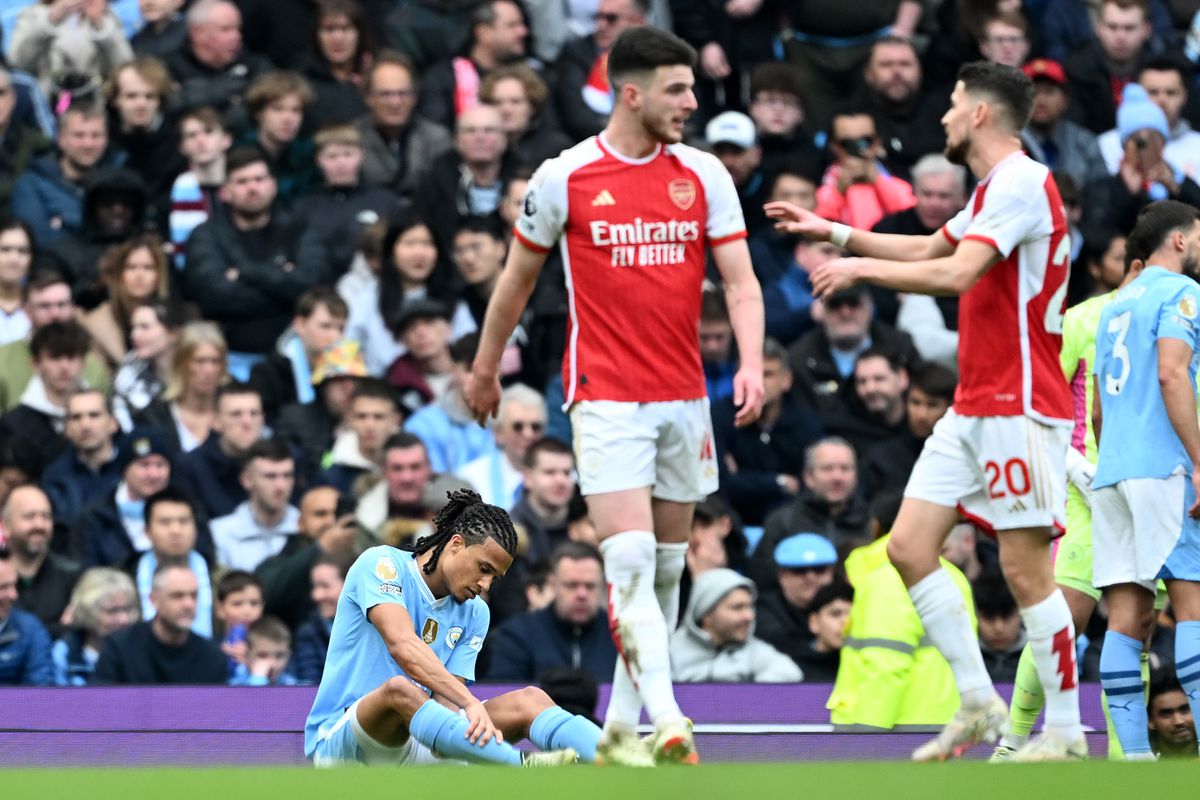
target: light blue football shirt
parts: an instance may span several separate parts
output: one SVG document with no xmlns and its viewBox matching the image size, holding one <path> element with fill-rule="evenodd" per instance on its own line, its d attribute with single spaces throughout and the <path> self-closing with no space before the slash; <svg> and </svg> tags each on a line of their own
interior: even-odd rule
<svg viewBox="0 0 1200 800">
<path fill-rule="evenodd" d="M 1093 485 L 1098 488 L 1132 478 L 1166 478 L 1179 467 L 1191 470 L 1191 461 L 1169 420 L 1158 381 L 1158 340 L 1167 338 L 1183 340 L 1194 350 L 1188 373 L 1194 385 L 1199 359 L 1196 352 L 1200 342 L 1200 286 L 1191 278 L 1157 267 L 1148 267 L 1130 284 L 1118 291 L 1101 315 L 1096 338 L 1095 378 L 1101 402 L 1102 424 L 1098 463 Z"/>
<path fill-rule="evenodd" d="M 436 600 L 420 573 L 412 553 L 387 546 L 378 546 L 365 551 L 349 570 L 337 607 L 323 676 L 305 727 L 305 754 L 311 758 L 316 746 L 318 729 L 337 720 L 349 706 L 393 677 L 404 673 L 388 651 L 385 641 L 367 617 L 368 610 L 379 604 L 392 603 L 404 606 L 412 619 L 415 631 L 431 648 L 451 674 L 469 680 L 474 680 L 476 661 L 489 629 L 490 611 L 485 602 L 476 597 L 462 604 L 449 595 Z"/>
</svg>

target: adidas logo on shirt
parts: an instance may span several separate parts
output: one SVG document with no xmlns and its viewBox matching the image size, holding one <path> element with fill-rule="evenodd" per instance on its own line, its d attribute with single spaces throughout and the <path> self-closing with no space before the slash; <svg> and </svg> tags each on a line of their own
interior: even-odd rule
<svg viewBox="0 0 1200 800">
<path fill-rule="evenodd" d="M 612 206 L 616 204 L 615 200 L 609 191 L 606 189 L 599 192 L 590 204 L 594 207 L 605 206 Z"/>
</svg>

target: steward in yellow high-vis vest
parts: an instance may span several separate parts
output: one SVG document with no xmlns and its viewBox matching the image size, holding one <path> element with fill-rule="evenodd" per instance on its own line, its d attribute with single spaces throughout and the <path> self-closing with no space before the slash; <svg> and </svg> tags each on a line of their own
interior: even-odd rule
<svg viewBox="0 0 1200 800">
<path fill-rule="evenodd" d="M 923 626 L 900 575 L 887 558 L 887 535 L 870 544 L 856 549 L 846 558 L 845 571 L 854 589 L 854 598 L 834 689 L 827 703 L 835 726 L 868 726 L 879 729 L 892 729 L 902 726 L 937 727 L 949 722 L 960 702 L 950 666 L 925 635 Z M 964 574 L 943 558 L 940 565 L 948 571 L 962 593 L 973 625 L 977 630 L 972 593 Z"/>
</svg>

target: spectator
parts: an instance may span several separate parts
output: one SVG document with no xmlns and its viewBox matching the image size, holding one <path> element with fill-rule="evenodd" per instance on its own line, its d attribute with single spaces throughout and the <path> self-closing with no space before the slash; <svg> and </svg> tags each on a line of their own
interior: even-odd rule
<svg viewBox="0 0 1200 800">
<path fill-rule="evenodd" d="M 444 396 L 434 404 L 424 407 L 405 422 L 404 428 L 421 439 L 427 450 L 430 466 L 435 473 L 455 472 L 473 459 L 487 454 L 496 447 L 493 434 L 477 423 L 466 406 L 462 391 L 470 372 L 479 338 L 472 334 L 459 339 L 451 347 L 451 356 L 454 363 L 451 385 Z"/>
<path fill-rule="evenodd" d="M 1086 276 L 1088 283 L 1088 297 L 1103 295 L 1115 290 L 1124 280 L 1126 273 L 1125 260 L 1127 237 L 1113 230 L 1102 230 L 1089 233 L 1089 237 L 1080 255 L 1079 260 L 1084 268 L 1081 272 L 1081 277 Z"/>
<path fill-rule="evenodd" d="M 804 172 L 815 171 L 823 157 L 814 142 L 811 130 L 805 126 L 804 86 L 799 72 L 787 63 L 767 62 L 756 67 L 750 77 L 749 91 L 750 101 L 747 112 L 754 121 L 759 145 L 762 150 L 762 167 L 768 183 L 774 183 L 783 167 L 799 164 Z M 811 211 L 815 204 L 815 200 L 807 206 Z"/>
<path fill-rule="evenodd" d="M 245 124 L 244 103 L 248 86 L 272 67 L 267 60 L 244 49 L 241 28 L 242 18 L 238 7 L 230 0 L 201 0 L 191 4 L 187 12 L 187 44 L 169 57 L 168 66 L 176 83 L 180 86 L 179 105 L 184 110 L 212 106 L 224 115 L 228 129 L 236 129 Z"/>
<path fill-rule="evenodd" d="M 817 215 L 858 228 L 870 228 L 884 216 L 912 207 L 915 202 L 911 185 L 887 171 L 881 160 L 885 152 L 878 135 L 875 122 L 869 111 L 850 107 L 834 114 L 830 129 L 830 152 L 834 162 L 826 171 L 817 194 Z"/>
<path fill-rule="evenodd" d="M 100 567 L 88 570 L 81 575 L 70 595 L 70 624 L 59 639 L 52 644 L 51 652 L 55 673 L 55 684 L 59 686 L 85 686 L 92 682 L 96 664 L 105 639 L 110 635 L 139 621 L 139 605 L 136 589 L 129 576 L 116 569 Z"/>
<path fill-rule="evenodd" d="M 909 386 L 909 372 L 897 355 L 881 346 L 873 346 L 859 355 L 855 363 L 853 378 L 853 392 L 845 397 L 842 409 L 824 418 L 825 426 L 831 435 L 842 437 L 852 444 L 859 460 L 878 442 L 903 433 L 907 428 L 905 396 Z"/>
<path fill-rule="evenodd" d="M 310 478 L 315 476 L 344 425 L 350 402 L 359 378 L 368 374 L 356 342 L 342 340 L 324 351 L 317 361 L 312 376 L 316 397 L 312 402 L 287 405 L 281 409 L 274 430 L 276 436 L 302 455 L 302 462 Z"/>
<path fill-rule="evenodd" d="M 554 601 L 550 606 L 513 617 L 499 627 L 488 646 L 492 654 L 486 675 L 487 681 L 535 681 L 549 669 L 568 667 L 583 670 L 599 681 L 606 678 L 614 667 L 617 653 L 608 630 L 608 616 L 602 604 L 602 589 L 604 581 L 602 556 L 595 547 L 572 542 L 562 544 L 553 552 L 550 581 L 554 587 Z"/>
<path fill-rule="evenodd" d="M 510 513 L 514 523 L 525 533 L 526 547 L 523 557 L 527 563 L 534 564 L 550 557 L 558 546 L 569 540 L 568 525 L 569 506 L 577 485 L 574 455 L 569 445 L 557 439 L 541 438 L 528 445 L 523 458 L 523 489 L 518 500 Z"/>
<path fill-rule="evenodd" d="M 105 299 L 106 291 L 98 266 L 107 249 L 128 239 L 144 228 L 147 199 L 145 186 L 136 173 L 122 167 L 99 169 L 89 177 L 84 194 L 81 227 L 54 242 L 47 250 L 48 261 L 71 281 L 75 302 L 88 311 L 94 309 Z"/>
<path fill-rule="evenodd" d="M 422 209 L 438 209 L 438 214 L 427 219 L 439 249 L 444 253 L 452 252 L 454 235 L 467 216 L 497 216 L 505 185 L 519 165 L 515 154 L 508 150 L 499 112 L 493 107 L 484 105 L 465 109 L 457 118 L 455 124 L 454 149 L 440 155 L 428 166 L 414 196 L 415 207 Z M 500 5 L 513 5 L 510 0 L 493 0 Z"/>
<path fill-rule="evenodd" d="M 196 575 L 185 565 L 166 563 L 157 568 L 152 579 L 151 601 L 155 616 L 149 621 L 135 624 L 106 638 L 96 665 L 93 682 L 97 684 L 171 684 L 196 685 L 225 683 L 227 671 L 226 659 L 217 645 L 195 634 L 191 629 L 197 615 L 197 601 L 200 585 Z"/>
<path fill-rule="evenodd" d="M 18 101 L 18 90 L 9 71 L 0 66 L 0 203 L 6 208 L 10 207 L 14 184 L 18 178 L 26 172 L 35 158 L 51 148 L 52 144 L 45 133 L 16 113 Z"/>
<path fill-rule="evenodd" d="M 903 489 L 926 439 L 931 435 L 933 428 L 952 404 L 957 382 L 954 373 L 942 365 L 922 362 L 909 370 L 909 385 L 905 399 L 905 429 L 891 437 L 877 442 L 866 450 L 861 471 L 861 480 L 864 496 L 869 500 L 886 491 Z"/>
<path fill-rule="evenodd" d="M 534 168 L 572 146 L 574 142 L 558 128 L 548 105 L 549 91 L 545 83 L 532 68 L 525 64 L 518 63 L 502 66 L 488 73 L 480 83 L 479 98 L 482 103 L 495 106 L 500 113 L 501 125 L 507 138 L 508 149 L 521 164 Z"/>
<path fill-rule="evenodd" d="M 941 87 L 932 92 L 923 88 L 923 73 L 915 46 L 910 39 L 889 35 L 874 41 L 864 70 L 865 104 L 875 122 L 878 135 L 884 149 L 883 161 L 892 172 L 907 180 L 915 164 L 925 155 L 942 152 L 945 145 L 945 133 L 940 120 L 947 107 Z"/>
<path fill-rule="evenodd" d="M 394 53 L 381 53 L 366 71 L 364 92 L 369 113 L 357 119 L 354 124 L 360 133 L 364 149 L 363 180 L 366 184 L 389 188 L 405 199 L 411 199 L 427 166 L 453 146 L 448 129 L 414 112 L 418 102 L 417 75 L 412 63 L 405 57 Z"/>
<path fill-rule="evenodd" d="M 255 574 L 261 583 L 265 611 L 295 628 L 309 618 L 319 600 L 310 596 L 310 575 L 322 559 L 332 559 L 347 567 L 357 553 L 355 545 L 357 532 L 352 513 L 338 514 L 338 492 L 331 487 L 315 487 L 304 494 L 299 506 L 299 514 L 296 526 L 299 535 L 287 537 L 279 553 L 266 559 L 256 567 Z M 300 654 L 298 633 L 297 652 L 298 659 Z M 337 595 L 335 591 L 332 599 L 336 605 Z"/>
<path fill-rule="evenodd" d="M 172 469 L 167 444 L 156 430 L 134 428 L 119 452 L 120 481 L 115 488 L 94 498 L 79 515 L 70 533 L 70 556 L 85 567 L 102 566 L 123 566 L 134 554 L 148 551 L 151 545 L 145 533 L 144 508 L 146 499 L 165 489 L 170 482 Z"/>
<path fill-rule="evenodd" d="M 36 483 L 42 472 L 43 461 L 40 454 L 21 440 L 0 439 L 0 502 L 4 501 L 15 487 L 31 483 Z"/>
<path fill-rule="evenodd" d="M 161 241 L 155 233 L 137 235 L 107 249 L 99 259 L 98 276 L 106 288 L 107 300 L 83 316 L 82 323 L 113 369 L 122 364 L 128 353 L 127 346 L 131 332 L 133 310 L 142 303 L 153 299 L 163 300 L 169 296 L 169 276 L 167 260 Z"/>
<path fill-rule="evenodd" d="M 845 638 L 845 631 L 852 606 L 853 589 L 841 581 L 836 581 L 819 589 L 808 606 L 808 625 L 813 637 L 807 648 L 793 656 L 804 675 L 805 682 L 831 684 L 835 682 L 840 661 L 840 654 Z"/>
<path fill-rule="evenodd" d="M 54 512 L 55 549 L 61 551 L 66 549 L 69 532 L 86 505 L 94 498 L 114 489 L 121 479 L 119 458 L 116 437 L 120 429 L 103 392 L 95 389 L 83 389 L 72 392 L 66 399 L 64 435 L 71 446 L 48 466 L 42 476 L 41 485 Z"/>
<path fill-rule="evenodd" d="M 358 504 L 355 515 L 360 531 L 360 551 L 384 542 L 397 547 L 400 542 L 409 540 L 428 526 L 426 500 L 434 488 L 427 448 L 420 439 L 410 433 L 402 431 L 389 436 L 383 447 L 383 480 L 377 483 L 363 495 Z"/>
<path fill-rule="evenodd" d="M 105 158 L 109 143 L 104 111 L 88 105 L 73 105 L 59 116 L 55 151 L 34 158 L 12 186 L 12 215 L 30 224 L 39 247 L 45 247 L 82 228 L 84 187 L 93 172 L 111 160 Z"/>
<path fill-rule="evenodd" d="M 791 317 L 784 317 L 795 326 L 811 324 L 809 310 L 812 303 L 811 285 L 803 268 L 795 278 L 791 273 L 799 265 L 798 248 L 808 242 L 798 235 L 774 230 L 774 226 L 767 226 L 749 238 L 749 245 L 756 275 L 766 294 L 769 286 L 774 292 L 784 292 L 787 301 L 781 309 L 800 320 L 792 322 Z M 811 211 L 815 209 L 816 180 L 799 162 L 783 162 L 776 169 L 770 184 L 769 201 L 790 202 Z M 778 328 L 782 323 L 775 321 L 767 323 Z M 839 256 L 844 251 L 832 245 Z M 778 319 L 782 312 L 775 309 L 774 314 Z M 792 293 L 797 297 L 791 301 Z"/>
<path fill-rule="evenodd" d="M 348 408 L 347 427 L 337 438 L 330 453 L 330 465 L 321 473 L 320 482 L 336 488 L 341 494 L 359 496 L 365 491 L 359 478 L 376 478 L 381 474 L 384 457 L 384 446 L 389 437 L 399 429 L 401 420 L 393 392 L 384 382 L 374 378 L 364 378 L 356 386 Z"/>
<path fill-rule="evenodd" d="M 424 406 L 444 396 L 452 379 L 453 362 L 450 355 L 451 327 L 449 312 L 441 302 L 425 299 L 405 301 L 396 317 L 393 328 L 405 352 L 395 360 L 387 370 L 386 379 L 398 396 L 403 416 L 410 416 Z"/>
<path fill-rule="evenodd" d="M 220 191 L 226 177 L 226 155 L 232 144 L 232 140 L 219 113 L 211 107 L 204 106 L 184 112 L 180 118 L 179 127 L 181 140 L 180 151 L 187 161 L 187 169 L 175 178 L 171 189 L 168 222 L 170 240 L 176 264 L 181 270 L 185 263 L 186 246 L 192 232 L 209 218 L 221 204 Z"/>
<path fill-rule="evenodd" d="M 110 7 L 108 0 L 87 0 L 77 4 L 62 2 L 42 2 L 28 5 L 18 16 L 12 32 L 8 52 L 8 64 L 36 76 L 43 92 L 48 97 L 53 97 L 62 89 L 65 76 L 81 76 L 95 80 L 108 75 L 119 65 L 132 60 L 133 53 L 120 22 Z"/>
<path fill-rule="evenodd" d="M 159 565 L 166 563 L 185 564 L 198 580 L 198 593 L 196 603 L 196 614 L 191 624 L 191 631 L 200 636 L 211 639 L 213 631 L 213 595 L 208 562 L 196 549 L 198 534 L 196 515 L 187 496 L 174 489 L 166 488 L 147 498 L 144 503 L 145 536 L 151 546 L 149 550 L 133 557 L 126 563 L 127 571 L 133 574 L 137 587 L 143 619 L 150 619 L 154 614 L 153 591 L 153 578 Z"/>
<path fill-rule="evenodd" d="M 426 118 L 446 128 L 457 124 L 462 113 L 477 106 L 480 101 L 478 91 L 482 81 L 490 71 L 525 58 L 528 35 L 523 9 L 515 0 L 485 0 L 471 11 L 468 39 L 460 53 L 447 60 L 432 65 L 423 76 L 419 111 Z"/>
<path fill-rule="evenodd" d="M 128 155 L 125 165 L 140 176 L 146 188 L 149 202 L 148 218 L 157 224 L 166 217 L 169 194 L 176 176 L 186 168 L 186 162 L 180 150 L 180 133 L 174 114 L 169 112 L 172 99 L 171 79 L 165 65 L 158 59 L 144 56 L 116 68 L 105 83 L 104 94 L 110 113 L 110 128 L 112 144 Z"/>
<path fill-rule="evenodd" d="M 178 473 L 181 484 L 190 489 L 199 507 L 208 519 L 215 519 L 229 514 L 248 497 L 241 478 L 243 459 L 253 445 L 263 438 L 265 428 L 261 398 L 255 389 L 244 383 L 233 382 L 220 387 L 216 394 L 216 409 L 212 425 L 212 434 L 195 450 L 183 454 L 178 463 Z"/>
<path fill-rule="evenodd" d="M 307 228 L 319 231 L 329 254 L 332 274 L 342 275 L 350 268 L 365 226 L 400 217 L 402 207 L 395 193 L 383 187 L 366 185 L 360 178 L 364 156 L 361 134 L 352 126 L 340 125 L 319 130 L 314 140 L 316 148 L 316 162 L 322 174 L 322 184 L 312 188 L 308 194 L 297 201 L 295 211 Z"/>
<path fill-rule="evenodd" d="M 834 570 L 838 562 L 837 553 L 832 543 L 824 537 L 814 533 L 797 533 L 774 545 L 772 560 L 776 563 L 775 585 L 758 597 L 756 607 L 760 637 L 797 661 L 804 655 L 814 635 L 808 624 L 808 609 L 818 591 L 835 580 Z M 755 549 L 755 555 L 764 547 L 772 546 L 761 540 Z"/>
<path fill-rule="evenodd" d="M 698 336 L 702 365 L 705 375 L 708 397 L 711 403 L 733 397 L 733 378 L 738 368 L 737 354 L 733 344 L 733 330 L 723 293 L 715 289 L 703 290 L 701 304 Z"/>
<path fill-rule="evenodd" d="M 735 526 L 733 518 L 734 513 L 719 494 L 713 494 L 695 505 L 685 558 L 685 570 L 681 578 L 679 604 L 686 608 L 695 579 L 709 570 L 721 567 L 727 567 L 743 574 L 748 563 L 747 554 L 751 548 L 745 535 L 739 527 Z M 570 512 L 569 535 L 577 538 L 575 515 Z M 594 530 L 587 531 L 594 536 Z M 676 626 L 683 620 L 677 620 Z"/>
<path fill-rule="evenodd" d="M 504 266 L 507 247 L 504 231 L 498 218 L 494 216 L 468 216 L 462 220 L 454 232 L 450 251 L 460 284 L 463 285 L 459 306 L 465 305 L 476 329 L 481 328 L 488 302 Z M 516 355 L 515 346 L 510 343 L 509 348 L 513 350 L 509 355 Z M 456 316 L 463 316 L 461 308 L 456 308 Z"/>
<path fill-rule="evenodd" d="M 289 503 L 295 484 L 295 466 L 293 457 L 285 444 L 275 440 L 261 440 L 252 445 L 245 454 L 241 477 L 247 498 L 228 515 L 214 519 L 211 528 L 219 565 L 232 569 L 252 571 L 268 558 L 280 552 L 288 540 L 298 533 L 299 511 Z"/>
<path fill-rule="evenodd" d="M 246 673 L 248 649 L 246 638 L 248 628 L 261 619 L 264 613 L 264 598 L 261 584 L 253 574 L 239 570 L 225 572 L 216 585 L 217 599 L 215 615 L 218 626 L 218 635 L 222 638 L 221 649 L 227 658 L 227 669 L 230 679 Z"/>
<path fill-rule="evenodd" d="M 706 572 L 696 580 L 685 612 L 683 625 L 672 634 L 670 641 L 672 679 L 678 682 L 725 682 L 788 683 L 802 680 L 803 676 L 796 664 L 765 641 L 754 636 L 757 590 L 753 582 L 729 569 L 717 568 Z"/>
<path fill-rule="evenodd" d="M 265 616 L 250 626 L 246 634 L 247 654 L 246 670 L 235 675 L 230 681 L 230 685 L 241 686 L 284 686 L 297 685 L 297 679 L 287 671 L 292 656 L 291 647 L 291 634 L 285 625 L 276 618 Z"/>
<path fill-rule="evenodd" d="M 38 271 L 29 277 L 22 290 L 23 308 L 30 322 L 30 332 L 27 336 L 0 346 L 0 414 L 15 408 L 34 374 L 30 349 L 32 334 L 53 322 L 65 323 L 76 320 L 77 310 L 72 298 L 69 285 L 60 274 L 50 271 Z M 101 357 L 89 351 L 84 360 L 83 378 L 89 387 L 107 390 L 110 383 L 110 376 Z"/>
<path fill-rule="evenodd" d="M 176 343 L 165 388 L 159 398 L 150 402 L 141 413 L 135 416 L 135 423 L 156 428 L 162 433 L 173 453 L 191 453 L 208 439 L 215 421 L 218 389 L 229 380 L 226 364 L 228 350 L 220 329 L 210 321 L 189 322 L 182 328 Z"/>
<path fill-rule="evenodd" d="M 898 354 L 905 365 L 916 363 L 919 359 L 910 336 L 874 318 L 874 304 L 870 290 L 865 286 L 858 286 L 824 297 L 823 315 L 817 328 L 807 333 L 791 345 L 788 352 L 792 371 L 795 378 L 794 391 L 798 399 L 815 409 L 824 416 L 836 412 L 841 406 L 840 398 L 844 397 L 858 356 L 876 343 L 884 344 Z"/>
<path fill-rule="evenodd" d="M 1084 189 L 1084 230 L 1107 228 L 1123 231 L 1131 230 L 1141 209 L 1150 202 L 1170 198 L 1195 205 L 1200 203 L 1200 187 L 1177 166 L 1166 160 L 1164 150 L 1169 131 L 1166 116 L 1159 106 L 1152 102 L 1143 87 L 1131 82 L 1124 88 L 1122 104 L 1117 115 L 1123 155 L 1116 175 L 1093 182 Z"/>
<path fill-rule="evenodd" d="M 1152 751 L 1160 759 L 1194 759 L 1197 748 L 1197 732 L 1188 697 L 1174 674 L 1170 672 L 1156 676 L 1150 683 L 1148 705 L 1148 724 Z"/>
<path fill-rule="evenodd" d="M 763 151 L 758 139 L 755 123 L 749 116 L 737 111 L 726 111 L 711 119 L 705 129 L 705 140 L 732 177 L 740 201 L 748 232 L 754 233 L 766 226 L 767 220 L 762 209 L 769 188 L 762 166 Z"/>
<path fill-rule="evenodd" d="M 1021 653 L 1027 643 L 1027 639 L 1016 603 L 1001 576 L 992 572 L 985 572 L 973 582 L 972 587 L 978 624 L 980 646 L 988 674 L 995 683 L 1012 683 L 1016 680 L 1017 668 Z"/>
<path fill-rule="evenodd" d="M 1044 5 L 1039 26 L 1039 38 L 1046 57 L 1062 62 L 1070 52 L 1094 43 L 1098 35 L 1099 22 L 1096 17 L 1098 3 L 1085 0 L 1058 0 Z M 1178 46 L 1180 36 L 1168 6 L 1179 6 L 1170 0 L 1149 0 L 1145 3 L 1152 31 L 1149 46 L 1151 52 L 1158 53 Z M 1131 4 L 1117 4 L 1126 7 Z"/>
<path fill-rule="evenodd" d="M 131 311 L 129 332 L 130 348 L 113 377 L 112 400 L 113 412 L 124 431 L 133 428 L 133 417 L 141 413 L 164 393 L 185 321 L 183 308 L 176 302 L 158 299 L 144 300 Z"/>
<path fill-rule="evenodd" d="M 52 507 L 46 494 L 36 485 L 15 487 L 0 510 L 7 545 L 18 576 L 18 594 L 17 607 L 36 616 L 53 637 L 62 632 L 62 620 L 70 592 L 81 572 L 80 566 L 50 550 L 53 527 Z"/>
<path fill-rule="evenodd" d="M 805 449 L 802 491 L 791 502 L 768 515 L 764 525 L 764 535 L 752 557 L 749 575 L 757 577 L 756 583 L 765 590 L 775 586 L 777 564 L 774 560 L 775 548 L 783 540 L 797 532 L 818 532 L 830 539 L 836 547 L 846 550 L 863 542 L 867 536 L 867 508 L 857 493 L 857 461 L 853 448 L 843 439 L 828 436 Z"/>
<path fill-rule="evenodd" d="M 54 667 L 51 657 L 51 642 L 49 634 L 33 614 L 14 608 L 18 600 L 18 573 L 12 554 L 6 549 L 0 546 L 0 632 L 4 632 L 0 639 L 0 686 L 18 686 L 22 685 L 45 686 L 54 684 Z"/>
<path fill-rule="evenodd" d="M 226 213 L 209 219 L 194 230 L 188 243 L 186 268 L 183 274 L 185 295 L 198 305 L 205 318 L 220 324 L 230 348 L 229 372 L 245 380 L 250 368 L 269 352 L 290 322 L 296 300 L 305 290 L 331 276 L 319 232 L 301 229 L 299 221 L 272 210 L 278 191 L 265 156 L 255 149 L 237 149 L 228 156 L 222 196 Z"/>
<path fill-rule="evenodd" d="M 1053 171 L 1069 175 L 1080 187 L 1105 176 L 1104 161 L 1096 134 L 1068 118 L 1066 114 L 1071 104 L 1066 75 L 1059 62 L 1039 58 L 1024 64 L 1023 71 L 1033 81 L 1034 93 L 1029 120 L 1022 132 L 1022 143 L 1031 157 L 1045 164 Z"/>
<path fill-rule="evenodd" d="M 311 603 L 313 609 L 303 623 L 296 629 L 293 665 L 296 678 L 302 683 L 319 684 L 322 676 L 338 602 L 349 566 L 347 561 L 322 554 L 317 557 L 311 568 Z"/>
<path fill-rule="evenodd" d="M 961 572 L 968 582 L 972 583 L 978 579 L 983 569 L 978 553 L 977 530 L 974 525 L 968 522 L 960 522 L 952 528 L 950 534 L 944 543 L 940 557 L 952 564 Z"/>
<path fill-rule="evenodd" d="M 1195 131 L 1183 114 L 1189 100 L 1188 84 L 1191 79 L 1191 70 L 1183 66 L 1178 59 L 1168 56 L 1161 56 L 1141 63 L 1137 73 L 1137 81 L 1146 91 L 1151 101 L 1160 107 L 1166 116 L 1168 130 L 1163 155 L 1166 161 L 1194 180 L 1200 170 L 1200 132 Z M 1123 153 L 1119 129 L 1111 129 L 1098 137 L 1099 148 L 1108 172 L 1114 174 L 1118 173 Z"/>
<path fill-rule="evenodd" d="M 315 96 L 309 112 L 313 128 L 347 125 L 367 112 L 362 89 L 375 47 L 372 26 L 361 4 L 355 0 L 320 0 L 316 4 L 309 50 L 300 60 L 300 70 L 313 89 Z"/>
<path fill-rule="evenodd" d="M 501 396 L 499 410 L 494 426 L 495 448 L 467 462 L 454 471 L 457 476 L 477 488 L 484 502 L 511 510 L 523 493 L 524 468 L 529 447 L 541 437 L 545 430 L 547 413 L 545 400 L 538 392 L 521 383 L 505 388 Z"/>
<path fill-rule="evenodd" d="M 70 393 L 80 387 L 84 360 L 90 345 L 86 331 L 76 322 L 53 322 L 35 331 L 29 343 L 34 375 L 21 395 L 19 405 L 0 418 L 0 433 L 28 441 L 51 461 L 66 450 L 69 442 L 61 435 L 65 425 L 65 402 Z"/>
<path fill-rule="evenodd" d="M 20 340 L 30 334 L 31 324 L 23 302 L 23 291 L 34 257 L 34 246 L 31 229 L 26 223 L 12 219 L 2 219 L 0 223 L 0 345 Z M 0 105 L 4 96 L 0 86 Z M 0 148 L 4 145 L 0 137 Z M 0 149 L 0 160 L 4 157 Z"/>
<path fill-rule="evenodd" d="M 322 353 L 343 338 L 348 310 L 345 302 L 331 287 L 317 286 L 306 290 L 297 300 L 290 329 L 281 336 L 274 352 L 252 369 L 249 383 L 256 389 L 262 398 L 265 417 L 269 423 L 274 422 L 281 408 L 290 403 L 308 403 L 316 400 L 316 392 L 311 378 Z"/>
<path fill-rule="evenodd" d="M 846 558 L 846 573 L 855 593 L 834 689 L 827 704 L 835 727 L 853 725 L 888 730 L 904 725 L 941 725 L 948 722 L 960 704 L 948 664 L 928 639 L 902 579 L 887 557 L 888 535 L 883 535 L 873 543 L 857 549 Z M 940 561 L 964 597 L 966 612 L 974 617 L 970 583 L 948 561 Z M 901 498 L 893 497 L 886 519 L 874 519 L 880 533 L 891 529 Z"/>
<path fill-rule="evenodd" d="M 1021 10 L 1007 11 L 999 10 L 984 20 L 978 44 L 981 54 L 985 60 L 1018 69 L 1025 63 L 1030 53 L 1029 22 Z"/>
<path fill-rule="evenodd" d="M 317 183 L 313 144 L 311 139 L 301 133 L 304 124 L 306 109 L 313 101 L 313 91 L 303 77 L 293 71 L 271 71 L 257 78 L 246 92 L 245 102 L 253 124 L 240 139 L 239 144 L 259 147 L 266 155 L 268 166 L 275 179 L 279 198 L 286 204 L 292 203 Z"/>
<path fill-rule="evenodd" d="M 138 57 L 152 57 L 160 59 L 167 59 L 176 52 L 183 49 L 187 40 L 187 23 L 180 11 L 184 0 L 139 0 L 138 5 L 143 25 L 130 40 L 133 51 Z"/>
<path fill-rule="evenodd" d="M 1063 65 L 1068 79 L 1068 93 L 1073 101 L 1070 112 L 1073 119 L 1098 135 L 1114 127 L 1117 109 L 1122 103 L 1122 90 L 1134 79 L 1137 66 L 1146 53 L 1146 47 L 1151 35 L 1146 4 L 1137 0 L 1101 0 L 1095 25 L 1096 39 L 1073 50 L 1066 58 Z"/>
<path fill-rule="evenodd" d="M 742 428 L 735 427 L 732 399 L 726 399 L 713 406 L 712 416 L 722 492 L 747 525 L 760 525 L 769 513 L 799 493 L 801 488 L 795 456 L 822 435 L 821 423 L 815 413 L 799 404 L 789 395 L 793 381 L 786 352 L 778 342 L 768 338 L 764 344 L 763 359 L 764 396 L 762 413 L 754 423 Z"/>
<path fill-rule="evenodd" d="M 555 106 L 561 116 L 566 133 L 576 141 L 599 133 L 604 127 L 613 106 L 612 88 L 607 73 L 607 53 L 619 34 L 626 29 L 645 25 L 650 8 L 648 0 L 600 0 L 595 10 L 595 31 L 571 38 L 564 44 L 552 69 Z"/>
</svg>

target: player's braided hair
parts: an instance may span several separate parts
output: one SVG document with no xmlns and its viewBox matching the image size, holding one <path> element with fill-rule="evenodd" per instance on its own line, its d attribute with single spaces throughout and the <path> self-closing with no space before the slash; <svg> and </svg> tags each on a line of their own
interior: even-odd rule
<svg viewBox="0 0 1200 800">
<path fill-rule="evenodd" d="M 415 555 L 420 555 L 432 549 L 433 555 L 423 569 L 425 574 L 432 574 L 446 545 L 454 534 L 460 534 L 468 546 L 481 544 L 489 538 L 495 539 L 510 556 L 515 556 L 517 547 L 517 534 L 508 513 L 502 508 L 484 503 L 478 493 L 468 488 L 447 493 L 450 502 L 434 517 L 434 533 L 419 539 L 413 549 Z"/>
</svg>

